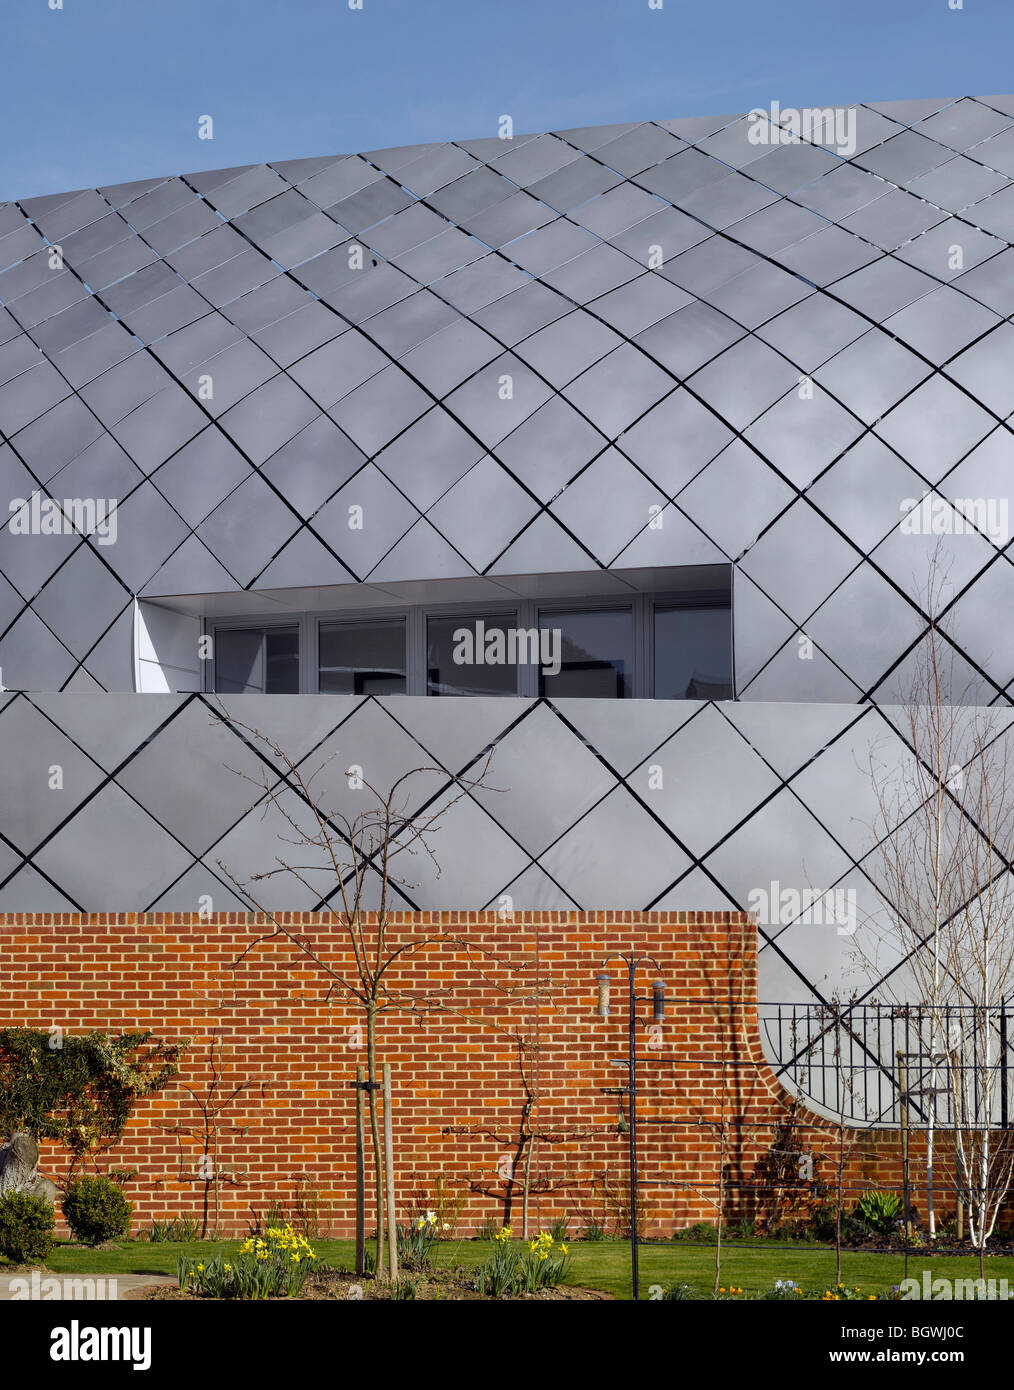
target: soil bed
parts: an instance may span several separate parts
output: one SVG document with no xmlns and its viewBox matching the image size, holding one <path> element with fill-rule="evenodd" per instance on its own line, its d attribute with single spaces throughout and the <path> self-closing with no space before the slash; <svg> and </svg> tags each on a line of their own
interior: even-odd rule
<svg viewBox="0 0 1014 1390">
<path fill-rule="evenodd" d="M 393 1301 L 391 1285 L 368 1276 L 357 1276 L 346 1271 L 322 1267 L 310 1276 L 298 1297 L 302 1300 L 380 1300 Z M 413 1288 L 415 1301 L 489 1301 L 474 1288 L 474 1275 L 461 1267 L 404 1272 L 398 1282 L 402 1289 Z M 586 1301 L 609 1300 L 613 1295 L 602 1291 L 568 1284 L 530 1294 L 524 1294 L 495 1301 Z M 180 1291 L 176 1285 L 163 1285 L 140 1291 L 143 1298 L 161 1301 L 209 1301 L 196 1294 Z"/>
</svg>

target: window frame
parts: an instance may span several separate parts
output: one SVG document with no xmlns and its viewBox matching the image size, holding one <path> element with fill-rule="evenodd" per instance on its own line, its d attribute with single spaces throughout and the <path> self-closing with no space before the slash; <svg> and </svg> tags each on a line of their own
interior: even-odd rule
<svg viewBox="0 0 1014 1390">
<path fill-rule="evenodd" d="M 632 621 L 633 664 L 630 699 L 654 699 L 655 609 L 706 607 L 728 611 L 728 668 L 732 699 L 736 699 L 733 576 L 730 572 L 728 591 L 717 588 L 697 591 L 664 590 L 623 594 L 524 598 L 395 606 L 377 605 L 361 608 L 253 616 L 204 618 L 201 631 L 214 639 L 219 629 L 298 627 L 300 694 L 321 694 L 319 687 L 319 625 L 404 620 L 406 639 L 406 694 L 433 698 L 475 698 L 465 695 L 427 697 L 427 623 L 428 617 L 461 618 L 463 622 L 496 615 L 515 619 L 506 626 L 538 628 L 543 618 L 556 613 L 629 610 Z M 539 666 L 518 666 L 517 698 L 539 698 Z M 203 662 L 202 690 L 214 693 L 215 659 Z"/>
<path fill-rule="evenodd" d="M 298 636 L 298 681 L 301 693 L 305 692 L 307 675 L 305 664 L 306 649 L 303 613 L 284 616 L 227 618 L 202 621 L 202 635 L 213 637 L 212 658 L 202 662 L 202 675 L 201 688 L 204 693 L 225 693 L 216 691 L 217 635 L 218 630 L 254 629 L 265 633 L 273 629 L 296 629 Z"/>
<path fill-rule="evenodd" d="M 431 698 L 477 698 L 466 696 L 440 696 L 430 697 L 428 689 L 427 626 L 430 616 L 445 619 L 459 618 L 463 623 L 474 622 L 477 618 L 498 615 L 516 618 L 518 627 L 524 625 L 520 617 L 524 601 L 519 599 L 515 602 L 494 600 L 486 603 L 468 604 L 421 605 L 421 694 Z M 518 666 L 516 688 L 513 696 L 492 696 L 479 698 L 522 698 L 526 693 L 526 674 L 530 668 Z"/>
<path fill-rule="evenodd" d="M 683 608 L 709 608 L 727 611 L 729 616 L 728 631 L 728 674 L 732 700 L 737 699 L 735 663 L 735 642 L 732 585 L 730 581 L 728 604 L 717 602 L 682 603 L 673 601 L 673 596 L 660 593 L 650 595 L 652 602 L 645 615 L 646 626 L 644 652 L 652 694 L 650 698 L 654 699 L 655 645 L 655 613 L 657 609 L 669 610 Z M 711 590 L 704 593 L 717 595 L 717 591 Z"/>
<path fill-rule="evenodd" d="M 320 685 L 320 626 L 357 626 L 368 622 L 394 624 L 400 622 L 404 623 L 405 637 L 405 690 L 401 696 L 393 694 L 381 698 L 400 698 L 413 694 L 411 661 L 412 645 L 412 609 L 391 609 L 378 605 L 376 608 L 332 615 L 319 613 L 305 615 L 312 630 L 308 645 L 312 646 L 311 680 L 312 687 L 303 693 L 321 694 Z"/>
</svg>

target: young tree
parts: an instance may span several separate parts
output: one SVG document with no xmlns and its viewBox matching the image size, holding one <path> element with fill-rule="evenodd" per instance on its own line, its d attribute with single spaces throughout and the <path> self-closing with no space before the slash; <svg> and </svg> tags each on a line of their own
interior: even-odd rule
<svg viewBox="0 0 1014 1390">
<path fill-rule="evenodd" d="M 421 1013 L 448 1010 L 447 989 L 408 989 L 396 981 L 404 965 L 434 944 L 461 940 L 456 933 L 440 931 L 392 943 L 391 920 L 400 888 L 413 886 L 399 871 L 404 857 L 424 856 L 440 874 L 433 841 L 450 809 L 476 789 L 496 790 L 487 786 L 492 750 L 475 776 L 455 775 L 433 765 L 411 768 L 385 789 L 373 784 L 358 766 L 347 768 L 336 786 L 326 787 L 326 774 L 334 763 L 335 753 L 308 771 L 304 761 L 293 759 L 275 739 L 228 714 L 230 725 L 244 730 L 253 746 L 270 755 L 261 776 L 231 769 L 258 787 L 265 813 L 272 810 L 282 822 L 278 840 L 292 849 L 275 857 L 274 865 L 241 881 L 222 861 L 218 865 L 249 903 L 272 922 L 272 930 L 251 942 L 233 965 L 236 969 L 263 941 L 284 936 L 324 980 L 326 1002 L 338 994 L 357 1003 L 365 1024 L 368 1112 L 375 1181 L 377 1274 L 384 1274 L 385 1207 L 390 1279 L 397 1278 L 396 1213 L 384 1193 L 393 1190 L 393 1175 L 385 1172 L 379 1104 L 378 1021 L 389 1011 Z M 259 885 L 280 878 L 299 885 L 339 929 L 352 965 L 328 959 L 324 944 L 294 931 L 260 901 Z M 284 769 L 281 781 L 274 769 Z"/>
<path fill-rule="evenodd" d="M 898 1003 L 911 1005 L 914 986 L 924 1023 L 910 1093 L 919 1095 L 927 1117 L 927 1214 L 931 1238 L 935 1232 L 936 1145 L 941 1095 L 949 1098 L 960 1181 L 968 1197 L 970 1236 L 982 1255 L 1010 1185 L 1014 1160 L 1009 1145 L 995 1137 L 1001 1075 L 998 1020 L 1000 1008 L 1014 981 L 1014 771 L 1010 760 L 1009 719 L 1001 708 L 974 706 L 975 685 L 960 682 L 958 655 L 940 627 L 948 606 L 946 576 L 934 559 L 927 588 L 928 631 L 914 661 L 906 704 L 888 713 L 907 747 L 901 762 L 885 759 L 879 746 L 870 757 L 870 772 L 877 804 L 871 872 L 888 905 L 887 932 L 874 918 L 856 940 L 860 957 L 881 976 L 880 947 L 884 945 L 904 962 L 883 980 L 879 990 Z"/>
<path fill-rule="evenodd" d="M 208 1077 L 202 1089 L 183 1082 L 182 1088 L 191 1096 L 199 1116 L 197 1124 L 176 1123 L 168 1131 L 176 1135 L 180 1146 L 179 1176 L 182 1181 L 187 1177 L 183 1141 L 185 1137 L 199 1146 L 198 1179 L 202 1184 L 201 1240 L 206 1238 L 210 1229 L 219 1229 L 221 1189 L 224 1184 L 237 1185 L 243 1174 L 223 1163 L 221 1153 L 221 1135 L 225 1113 L 233 1103 L 254 1084 L 251 1078 L 230 1085 L 223 1074 L 223 1054 L 220 1028 L 216 1027 L 209 1033 L 206 1060 Z M 261 1098 L 265 1095 L 266 1083 L 262 1082 L 259 1087 Z"/>
</svg>

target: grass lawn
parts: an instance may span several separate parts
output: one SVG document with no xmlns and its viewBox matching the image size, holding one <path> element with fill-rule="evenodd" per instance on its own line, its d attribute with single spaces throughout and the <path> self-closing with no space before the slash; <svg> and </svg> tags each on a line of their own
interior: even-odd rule
<svg viewBox="0 0 1014 1390">
<path fill-rule="evenodd" d="M 743 1287 L 744 1297 L 771 1290 L 776 1279 L 790 1279 L 808 1288 L 834 1282 L 835 1260 L 833 1247 L 777 1242 L 757 1249 L 731 1242 L 723 1249 L 722 1284 Z M 120 1242 L 116 1248 L 96 1250 L 61 1242 L 46 1263 L 54 1273 L 103 1275 L 156 1273 L 175 1275 L 177 1257 L 236 1251 L 240 1241 L 163 1243 L 134 1240 Z M 676 1243 L 645 1244 L 640 1251 L 641 1296 L 647 1299 L 651 1285 L 684 1280 L 700 1294 L 710 1293 L 714 1275 L 714 1246 Z M 575 1241 L 569 1245 L 573 1260 L 569 1282 L 609 1292 L 621 1300 L 630 1298 L 629 1243 L 612 1240 L 594 1243 Z M 843 1254 L 843 1281 L 871 1293 L 884 1293 L 904 1278 L 904 1256 L 861 1252 Z M 924 1267 L 935 1277 L 978 1278 L 978 1260 L 974 1257 L 921 1257 L 917 1251 L 909 1257 L 909 1277 L 921 1278 Z M 489 1245 L 483 1240 L 442 1241 L 437 1256 L 439 1264 L 473 1267 L 488 1257 Z M 319 1259 L 333 1265 L 351 1267 L 355 1258 L 352 1241 L 313 1240 Z M 1014 1257 L 987 1257 L 986 1278 L 1008 1278 L 1014 1286 Z"/>
</svg>

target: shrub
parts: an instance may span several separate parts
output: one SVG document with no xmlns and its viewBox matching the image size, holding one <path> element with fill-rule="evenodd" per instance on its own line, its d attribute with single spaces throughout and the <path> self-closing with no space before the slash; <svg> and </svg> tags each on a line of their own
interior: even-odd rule
<svg viewBox="0 0 1014 1390">
<path fill-rule="evenodd" d="M 717 1241 L 717 1229 L 715 1225 L 705 1222 L 698 1222 L 688 1227 L 675 1230 L 672 1234 L 671 1239 L 676 1242 L 707 1243 L 713 1243 Z"/>
<path fill-rule="evenodd" d="M 815 1240 L 825 1242 L 833 1242 L 836 1237 L 836 1213 L 834 1205 L 828 1201 L 820 1204 L 814 1211 L 809 1228 Z M 853 1212 L 843 1210 L 841 1214 L 841 1238 L 846 1242 L 862 1239 L 869 1232 L 860 1223 Z"/>
<path fill-rule="evenodd" d="M 43 1197 L 13 1190 L 0 1199 L 0 1255 L 17 1264 L 44 1261 L 52 1249 L 54 1242 L 55 1213 L 52 1204 Z"/>
<path fill-rule="evenodd" d="M 250 1236 L 230 1258 L 221 1253 L 209 1259 L 194 1260 L 183 1256 L 177 1261 L 177 1278 L 181 1290 L 190 1290 L 202 1296 L 216 1298 L 236 1297 L 247 1301 L 272 1297 L 293 1297 L 299 1293 L 314 1266 L 316 1255 L 309 1243 L 288 1224 L 282 1227 L 269 1227 L 263 1237 Z"/>
<path fill-rule="evenodd" d="M 814 1225 L 800 1220 L 782 1222 L 771 1233 L 774 1240 L 784 1242 L 795 1242 L 812 1244 L 817 1242 L 818 1238 Z M 830 1234 L 827 1239 L 834 1241 L 834 1219 L 832 1214 L 830 1221 Z M 847 1214 L 843 1214 L 843 1238 L 848 1231 Z"/>
<path fill-rule="evenodd" d="M 129 1232 L 133 1208 L 119 1185 L 110 1178 L 101 1176 L 93 1177 L 86 1176 L 75 1181 L 68 1188 L 62 1202 L 63 1212 L 75 1240 L 82 1244 L 93 1246 Z"/>
<path fill-rule="evenodd" d="M 864 1194 L 857 1200 L 854 1215 L 877 1234 L 888 1235 L 893 1231 L 902 1207 L 902 1199 L 895 1193 L 879 1191 Z"/>
<path fill-rule="evenodd" d="M 591 1242 L 601 1242 L 607 1240 L 607 1233 L 604 1224 L 592 1216 L 580 1229 L 580 1240 Z"/>
</svg>

